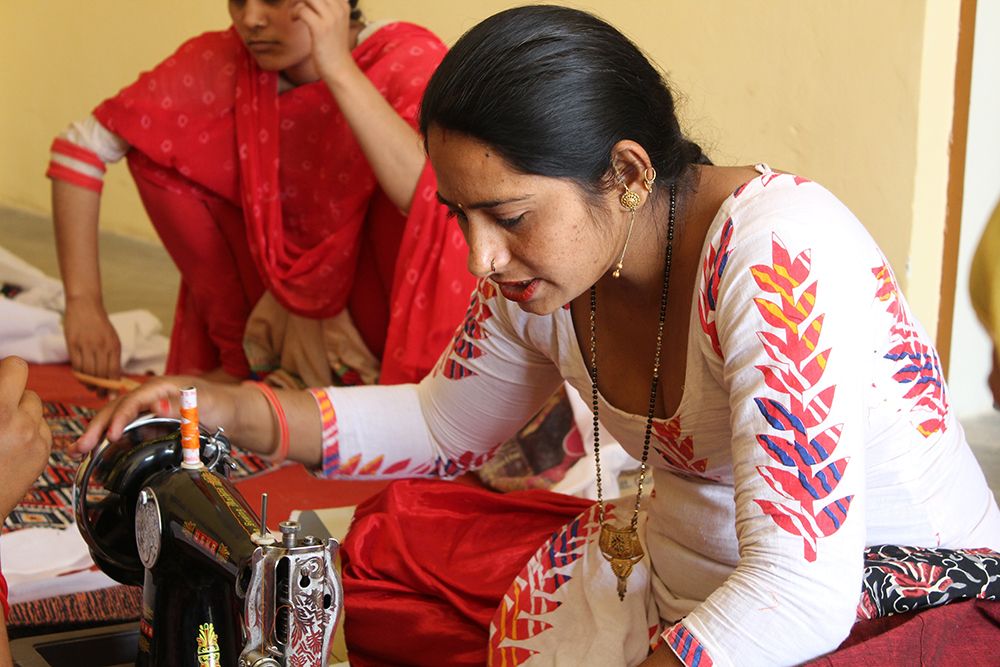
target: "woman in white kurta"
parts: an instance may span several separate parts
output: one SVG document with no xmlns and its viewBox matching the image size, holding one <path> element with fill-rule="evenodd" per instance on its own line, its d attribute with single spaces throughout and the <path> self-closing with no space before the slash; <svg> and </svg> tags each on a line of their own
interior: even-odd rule
<svg viewBox="0 0 1000 667">
<path fill-rule="evenodd" d="M 620 601 L 615 577 L 598 547 L 598 509 L 589 509 L 514 566 L 497 556 L 516 523 L 482 544 L 481 559 L 517 574 L 493 615 L 487 649 L 494 664 L 688 665 L 796 664 L 835 649 L 854 624 L 866 575 L 865 547 L 886 543 L 929 548 L 1000 549 L 1000 514 L 952 411 L 934 347 L 910 312 L 884 257 L 860 223 L 831 193 L 806 179 L 757 167 L 714 167 L 679 131 L 669 91 L 654 68 L 622 34 L 588 14 L 559 7 L 529 7 L 503 12 L 474 28 L 457 43 L 427 87 L 421 125 L 438 179 L 439 197 L 454 213 L 470 247 L 469 269 L 481 278 L 464 324 L 430 376 L 417 385 L 321 389 L 277 394 L 291 434 L 278 448 L 336 478 L 454 476 L 479 464 L 529 417 L 564 379 L 590 401 L 603 424 L 635 458 L 647 458 L 656 487 L 635 520 L 643 550 Z M 225 425 L 236 443 L 263 452 L 274 452 L 281 430 L 257 390 L 199 384 L 204 422 Z M 91 448 L 106 427 L 111 438 L 144 407 L 172 411 L 180 378 L 148 384 L 99 414 L 79 443 Z M 383 662 L 455 664 L 444 645 L 439 656 L 382 656 Z M 635 497 L 606 504 L 610 523 L 628 525 Z M 454 505 L 451 522 L 477 521 L 466 506 Z M 429 549 L 407 555 L 416 568 L 435 557 Z M 885 604 L 882 599 L 862 604 L 862 615 Z M 384 623 L 391 625 L 392 599 L 387 600 Z"/>
</svg>

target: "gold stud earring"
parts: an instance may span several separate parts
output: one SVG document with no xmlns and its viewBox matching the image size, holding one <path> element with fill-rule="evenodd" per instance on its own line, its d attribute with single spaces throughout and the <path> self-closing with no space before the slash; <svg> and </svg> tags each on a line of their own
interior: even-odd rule
<svg viewBox="0 0 1000 667">
<path fill-rule="evenodd" d="M 656 178 L 656 172 L 655 168 L 651 166 L 645 169 L 643 173 L 643 184 L 647 191 L 651 193 L 653 189 L 653 184 Z"/>
<path fill-rule="evenodd" d="M 633 212 L 636 210 L 641 201 L 640 194 L 630 190 L 626 187 L 620 198 L 621 205 L 625 208 Z"/>
<path fill-rule="evenodd" d="M 625 185 L 625 189 L 620 198 L 620 202 L 622 206 L 630 212 L 630 221 L 625 242 L 620 257 L 612 274 L 615 279 L 619 278 L 623 267 L 623 261 L 635 222 L 635 212 L 641 202 L 639 194 L 629 189 Z"/>
</svg>

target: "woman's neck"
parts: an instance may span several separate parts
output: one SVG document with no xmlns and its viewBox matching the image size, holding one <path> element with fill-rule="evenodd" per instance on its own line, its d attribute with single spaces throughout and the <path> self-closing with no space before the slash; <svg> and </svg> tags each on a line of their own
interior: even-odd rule
<svg viewBox="0 0 1000 667">
<path fill-rule="evenodd" d="M 624 260 L 624 266 L 620 278 L 612 278 L 609 272 L 601 281 L 628 300 L 643 303 L 659 299 L 664 277 L 664 271 L 670 226 L 670 186 L 663 186 L 656 197 L 650 199 L 648 205 L 638 210 L 633 232 Z M 672 259 L 673 269 L 677 268 L 681 253 L 692 213 L 698 209 L 696 203 L 699 175 L 697 170 L 692 170 L 678 181 L 675 192 L 676 204 L 673 224 Z"/>
</svg>

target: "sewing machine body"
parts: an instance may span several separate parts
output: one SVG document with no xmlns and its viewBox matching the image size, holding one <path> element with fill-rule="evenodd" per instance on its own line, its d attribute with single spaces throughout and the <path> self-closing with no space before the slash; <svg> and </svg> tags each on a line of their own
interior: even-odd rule
<svg viewBox="0 0 1000 667">
<path fill-rule="evenodd" d="M 143 602 L 137 666 L 164 666 L 273 667 L 287 665 L 325 665 L 334 630 L 342 608 L 343 593 L 334 565 L 338 542 L 299 536 L 295 522 L 283 522 L 280 543 L 261 528 L 258 516 L 227 478 L 229 443 L 222 434 L 201 433 L 202 469 L 182 469 L 177 420 L 150 418 L 130 424 L 120 441 L 102 443 L 81 465 L 73 492 L 78 524 L 98 566 L 121 583 L 143 585 Z"/>
</svg>

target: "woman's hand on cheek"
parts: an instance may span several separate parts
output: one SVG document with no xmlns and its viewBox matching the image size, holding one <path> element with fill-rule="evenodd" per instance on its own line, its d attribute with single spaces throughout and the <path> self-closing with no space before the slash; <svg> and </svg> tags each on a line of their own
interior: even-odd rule
<svg viewBox="0 0 1000 667">
<path fill-rule="evenodd" d="M 335 79 L 347 67 L 355 66 L 351 51 L 351 9 L 347 0 L 301 0 L 293 9 L 293 16 L 304 23 L 309 30 L 312 40 L 312 55 L 317 71 L 324 80 L 328 82 Z"/>
</svg>

